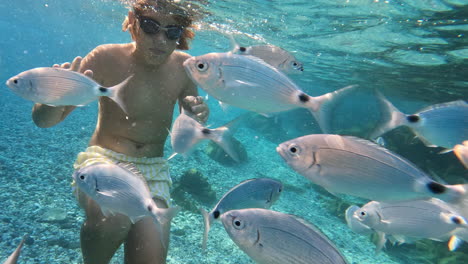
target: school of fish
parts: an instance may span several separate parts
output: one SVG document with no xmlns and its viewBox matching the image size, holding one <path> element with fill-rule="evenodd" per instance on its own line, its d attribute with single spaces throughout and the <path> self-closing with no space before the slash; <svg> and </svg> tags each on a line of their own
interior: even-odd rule
<svg viewBox="0 0 468 264">
<path fill-rule="evenodd" d="M 451 251 L 468 239 L 467 213 L 468 209 L 468 185 L 462 183 L 450 185 L 433 179 L 405 158 L 385 148 L 380 136 L 399 126 L 408 126 L 427 146 L 444 148 L 453 151 L 464 165 L 468 165 L 468 103 L 462 100 L 434 105 L 410 115 L 402 113 L 378 91 L 376 99 L 381 107 L 381 122 L 369 137 L 380 144 L 361 138 L 331 134 L 318 134 L 306 135 L 278 144 L 276 151 L 291 169 L 333 194 L 346 194 L 370 201 L 362 206 L 352 205 L 345 211 L 345 219 L 351 231 L 364 235 L 378 233 L 376 251 L 380 251 L 388 239 L 393 243 L 410 243 L 420 239 L 447 241 Z M 272 45 L 243 47 L 236 44 L 231 52 L 206 54 L 189 58 L 183 64 L 188 76 L 210 96 L 224 103 L 265 115 L 301 108 L 309 110 L 324 133 L 331 133 L 330 122 L 333 116 L 333 109 L 356 90 L 353 85 L 315 97 L 305 94 L 286 74 L 303 72 L 303 64 L 287 51 Z M 317 228 L 299 217 L 269 209 L 279 198 L 284 186 L 277 179 L 255 178 L 241 182 L 226 192 L 210 212 L 200 208 L 204 224 L 202 248 L 206 249 L 210 227 L 216 221 L 221 221 L 227 233 L 237 246 L 257 263 L 264 264 L 339 264 L 348 262 L 338 248 Z M 77 190 L 85 193 L 99 205 L 104 216 L 120 213 L 126 215 L 133 224 L 145 217 L 152 217 L 158 229 L 178 214 L 179 207 L 158 208 L 152 198 L 145 180 L 132 164 L 96 163 L 75 171 L 73 178 Z M 102 96 L 110 97 L 126 112 L 118 91 L 133 77 L 129 76 L 115 87 L 103 87 L 83 74 L 58 68 L 35 68 L 11 77 L 5 84 L 18 96 L 31 101 L 55 106 L 68 105 L 82 106 Z M 170 130 L 173 154 L 189 155 L 201 140 L 212 140 L 237 162 L 239 157 L 234 148 L 233 133 L 242 118 L 212 130 L 202 125 L 182 110 Z M 22 243 L 6 263 L 16 263 Z"/>
</svg>

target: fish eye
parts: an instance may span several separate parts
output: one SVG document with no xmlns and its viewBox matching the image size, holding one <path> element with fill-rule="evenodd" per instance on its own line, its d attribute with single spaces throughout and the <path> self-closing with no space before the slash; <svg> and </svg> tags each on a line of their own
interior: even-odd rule
<svg viewBox="0 0 468 264">
<path fill-rule="evenodd" d="M 85 178 L 85 175 L 83 174 L 82 174 L 78 177 L 82 180 L 86 179 Z"/>
<path fill-rule="evenodd" d="M 298 66 L 298 63 L 294 61 L 293 63 L 292 61 L 292 65 L 295 67 Z"/>
<path fill-rule="evenodd" d="M 13 82 L 14 84 L 18 84 L 18 79 L 14 79 Z"/>
<path fill-rule="evenodd" d="M 245 52 L 246 51 L 246 47 L 241 47 L 238 49 L 242 52 Z"/>
<path fill-rule="evenodd" d="M 232 222 L 235 229 L 243 229 L 245 225 L 244 222 L 238 219 L 234 218 Z"/>
<path fill-rule="evenodd" d="M 366 216 L 366 213 L 363 211 L 361 211 L 360 215 L 361 213 L 361 216 Z"/>
<path fill-rule="evenodd" d="M 295 144 L 293 144 L 289 146 L 289 149 L 288 149 L 291 155 L 298 156 L 300 153 L 300 148 Z"/>
<path fill-rule="evenodd" d="M 196 64 L 197 69 L 202 72 L 206 71 L 208 68 L 208 64 L 201 61 L 198 61 Z"/>
</svg>

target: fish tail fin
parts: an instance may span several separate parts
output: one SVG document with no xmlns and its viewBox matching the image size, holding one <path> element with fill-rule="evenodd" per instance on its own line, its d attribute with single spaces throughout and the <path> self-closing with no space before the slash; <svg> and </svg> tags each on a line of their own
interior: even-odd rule
<svg viewBox="0 0 468 264">
<path fill-rule="evenodd" d="M 122 88 L 126 86 L 128 82 L 134 75 L 132 74 L 123 81 L 120 83 L 114 86 L 110 87 L 107 88 L 108 92 L 109 92 L 108 97 L 118 104 L 125 114 L 128 115 L 128 110 L 121 97 L 121 93 L 119 92 L 123 89 Z"/>
<path fill-rule="evenodd" d="M 211 218 L 210 214 L 202 208 L 200 207 L 199 209 L 203 217 L 204 223 L 204 230 L 202 244 L 202 250 L 205 251 L 207 246 L 208 234 L 208 233 L 210 229 L 213 218 Z"/>
<path fill-rule="evenodd" d="M 232 134 L 228 127 L 224 126 L 214 129 L 212 129 L 209 138 L 221 147 L 234 161 L 239 162 L 240 162 L 240 156 L 239 154 L 236 150 L 236 143 Z"/>
<path fill-rule="evenodd" d="M 448 243 L 448 247 L 450 251 L 454 251 L 458 249 L 463 243 L 464 241 L 455 235 L 450 238 Z"/>
<path fill-rule="evenodd" d="M 330 133 L 331 129 L 331 125 L 330 120 L 332 119 L 331 116 L 335 107 L 337 106 L 339 102 L 357 87 L 357 85 L 350 85 L 335 91 L 316 97 L 311 98 L 310 102 L 312 102 L 308 108 L 317 121 L 320 127 L 324 133 Z"/>
<path fill-rule="evenodd" d="M 158 208 L 157 212 L 155 214 L 157 221 L 162 224 L 166 224 L 170 222 L 180 211 L 181 210 L 179 206 L 175 206 L 177 207 L 163 208 Z"/>
<path fill-rule="evenodd" d="M 423 185 L 429 195 L 435 198 L 440 199 L 448 203 L 461 206 L 461 207 L 468 208 L 468 184 L 446 185 L 435 181 L 431 181 Z M 417 191 L 425 192 L 417 187 Z"/>
<path fill-rule="evenodd" d="M 370 139 L 374 139 L 387 132 L 393 129 L 402 125 L 406 124 L 406 115 L 400 111 L 389 101 L 385 98 L 381 92 L 377 91 L 377 97 L 379 102 L 381 118 L 379 119 L 380 121 L 370 135 Z"/>
<path fill-rule="evenodd" d="M 162 225 L 167 225 L 176 215 L 177 215 L 180 210 L 180 207 L 176 206 L 177 207 L 163 208 L 158 208 L 155 213 L 154 211 L 155 225 L 157 230 L 160 235 L 160 241 L 165 250 L 166 249 L 169 243 L 166 234 L 163 233 Z"/>
</svg>

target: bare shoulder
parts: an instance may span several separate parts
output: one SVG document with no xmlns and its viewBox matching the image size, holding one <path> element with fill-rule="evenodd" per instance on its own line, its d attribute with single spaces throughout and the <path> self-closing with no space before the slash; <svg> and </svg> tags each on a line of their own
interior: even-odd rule
<svg viewBox="0 0 468 264">
<path fill-rule="evenodd" d="M 131 53 L 133 45 L 131 42 L 126 44 L 106 44 L 98 46 L 89 53 L 84 59 L 81 65 L 80 71 L 82 72 L 89 69 L 94 72 L 94 79 L 99 82 L 105 82 L 105 80 L 109 80 L 109 76 L 114 76 L 113 72 L 125 71 L 128 66 L 131 59 Z M 112 65 L 112 67 L 108 66 Z"/>
<path fill-rule="evenodd" d="M 91 58 L 90 59 L 96 60 L 99 62 L 104 62 L 117 58 L 129 57 L 130 56 L 133 45 L 132 43 L 128 43 L 124 44 L 109 44 L 99 45 L 86 56 Z"/>
</svg>

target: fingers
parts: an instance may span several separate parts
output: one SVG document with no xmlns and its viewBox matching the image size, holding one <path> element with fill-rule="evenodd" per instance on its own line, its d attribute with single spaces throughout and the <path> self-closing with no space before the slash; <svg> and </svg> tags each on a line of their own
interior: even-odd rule
<svg viewBox="0 0 468 264">
<path fill-rule="evenodd" d="M 82 59 L 80 56 L 77 56 L 73 61 L 71 65 L 70 70 L 74 71 L 78 71 L 80 67 Z"/>
<path fill-rule="evenodd" d="M 187 96 L 183 99 L 186 104 L 188 104 L 188 106 L 192 107 L 199 104 L 203 103 L 203 98 L 200 96 Z"/>
<path fill-rule="evenodd" d="M 202 103 L 202 104 L 195 105 L 191 107 L 191 112 L 194 114 L 198 114 L 203 112 L 207 110 L 207 108 L 206 104 Z"/>
<path fill-rule="evenodd" d="M 74 71 L 78 71 L 80 67 L 82 59 L 79 55 L 78 57 L 75 58 L 72 63 L 66 62 L 60 65 L 58 64 L 54 64 L 52 67 L 56 68 L 60 68 L 67 69 Z M 90 74 L 91 74 L 92 77 L 92 70 L 91 73 L 87 73 Z M 87 74 L 86 75 L 88 76 Z"/>
<path fill-rule="evenodd" d="M 83 74 L 90 78 L 94 77 L 93 76 L 93 71 L 91 70 L 86 70 Z"/>
<path fill-rule="evenodd" d="M 68 62 L 64 63 L 59 67 L 66 69 L 69 69 L 71 64 Z"/>
</svg>

